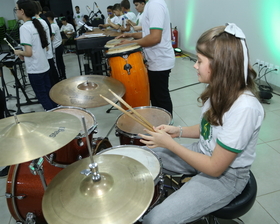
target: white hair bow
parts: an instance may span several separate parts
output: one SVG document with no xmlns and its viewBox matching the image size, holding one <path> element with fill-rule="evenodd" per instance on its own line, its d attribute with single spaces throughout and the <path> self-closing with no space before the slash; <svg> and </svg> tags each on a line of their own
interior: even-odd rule
<svg viewBox="0 0 280 224">
<path fill-rule="evenodd" d="M 226 25 L 225 32 L 226 32 L 233 35 L 238 38 L 240 38 L 242 45 L 243 49 L 244 61 L 244 73 L 245 83 L 247 86 L 248 69 L 248 51 L 245 42 L 245 38 L 246 38 L 244 33 L 243 32 L 236 24 L 232 23 L 226 23 Z"/>
</svg>

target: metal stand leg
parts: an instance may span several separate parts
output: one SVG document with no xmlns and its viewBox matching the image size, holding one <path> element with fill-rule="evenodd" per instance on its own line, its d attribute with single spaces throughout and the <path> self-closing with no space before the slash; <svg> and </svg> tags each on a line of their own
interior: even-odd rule
<svg viewBox="0 0 280 224">
<path fill-rule="evenodd" d="M 115 106 L 111 106 L 107 111 L 106 109 L 106 113 L 110 113 L 111 110 L 117 110 L 117 109 L 113 107 Z M 116 102 L 116 103 L 117 104 L 119 101 Z"/>
</svg>

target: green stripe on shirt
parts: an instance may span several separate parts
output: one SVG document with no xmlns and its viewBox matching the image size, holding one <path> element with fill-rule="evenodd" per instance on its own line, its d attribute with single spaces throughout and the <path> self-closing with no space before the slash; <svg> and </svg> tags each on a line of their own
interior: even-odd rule
<svg viewBox="0 0 280 224">
<path fill-rule="evenodd" d="M 33 46 L 31 44 L 23 43 L 20 44 L 24 46 L 24 45 Z"/>
<path fill-rule="evenodd" d="M 228 150 L 235 153 L 241 153 L 242 151 L 243 150 L 238 150 L 227 146 L 221 142 L 220 143 L 219 139 L 217 139 L 217 144 L 226 149 L 227 150 Z"/>
<path fill-rule="evenodd" d="M 150 30 L 153 29 L 159 30 L 163 30 L 163 28 L 151 27 Z"/>
</svg>

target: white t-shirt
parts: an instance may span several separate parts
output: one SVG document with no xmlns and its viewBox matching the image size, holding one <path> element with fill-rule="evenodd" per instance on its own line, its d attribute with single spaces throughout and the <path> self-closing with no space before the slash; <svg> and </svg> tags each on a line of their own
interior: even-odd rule
<svg viewBox="0 0 280 224">
<path fill-rule="evenodd" d="M 26 70 L 28 74 L 32 74 L 41 73 L 48 71 L 50 67 L 46 56 L 46 49 L 42 48 L 41 42 L 39 34 L 32 21 L 26 21 L 20 28 L 20 41 L 21 45 L 28 45 L 32 47 L 32 56 L 30 57 L 24 57 L 25 61 Z"/>
<path fill-rule="evenodd" d="M 175 63 L 175 56 L 174 51 L 172 47 L 171 41 L 170 20 L 168 9 L 166 4 L 164 0 L 150 0 L 145 4 L 145 9 L 142 16 L 142 36 L 144 37 L 150 34 L 150 29 L 157 29 L 162 30 L 162 35 L 161 42 L 151 47 L 147 47 L 143 48 L 144 53 L 147 60 L 148 70 L 153 71 L 163 71 L 168 70 L 173 68 Z"/>
<path fill-rule="evenodd" d="M 60 46 L 62 42 L 62 38 L 60 32 L 59 26 L 57 24 L 53 23 L 51 25 L 53 38 L 52 42 L 53 46 L 54 49 Z"/>
<path fill-rule="evenodd" d="M 217 144 L 230 151 L 238 153 L 237 157 L 230 166 L 231 168 L 245 167 L 251 165 L 255 158 L 255 151 L 260 129 L 264 116 L 264 110 L 261 104 L 256 97 L 255 98 L 251 92 L 247 91 L 238 97 L 230 109 L 223 116 L 223 126 L 214 126 L 209 124 L 203 116 L 210 106 L 210 100 L 206 101 L 202 108 L 200 131 L 200 140 L 199 145 L 204 154 L 211 156 L 216 145 Z"/>
<path fill-rule="evenodd" d="M 48 42 L 49 43 L 47 53 L 47 59 L 51 59 L 53 58 L 52 43 L 51 45 L 50 31 L 49 27 L 45 20 L 41 18 L 38 18 L 38 19 L 41 23 L 46 33 Z"/>
<path fill-rule="evenodd" d="M 106 22 L 105 24 L 109 24 L 109 19 L 110 19 L 112 23 L 117 24 L 118 24 L 119 18 L 116 16 L 112 17 L 114 18 L 107 17 Z M 108 26 L 107 29 L 114 29 L 112 27 Z"/>
<path fill-rule="evenodd" d="M 77 13 L 75 12 L 73 16 L 74 21 L 75 20 L 77 28 L 78 27 L 82 26 L 81 25 L 79 22 L 85 23 L 83 21 L 83 17 L 84 15 L 80 12 L 81 13 Z"/>
<path fill-rule="evenodd" d="M 136 23 L 136 17 L 135 13 L 128 11 L 130 12 L 125 13 L 123 16 L 125 20 L 124 25 L 125 28 L 126 26 L 127 20 L 129 20 L 133 22 L 134 23 Z M 129 32 L 134 32 L 134 29 L 131 27 Z"/>
<path fill-rule="evenodd" d="M 141 22 L 143 13 L 138 13 L 136 19 L 136 23 L 135 21 L 137 27 L 138 26 L 142 26 L 142 20 Z"/>
<path fill-rule="evenodd" d="M 66 25 L 62 25 L 60 29 L 61 32 L 67 31 L 68 32 L 74 32 L 74 28 L 72 24 L 68 23 Z"/>
</svg>

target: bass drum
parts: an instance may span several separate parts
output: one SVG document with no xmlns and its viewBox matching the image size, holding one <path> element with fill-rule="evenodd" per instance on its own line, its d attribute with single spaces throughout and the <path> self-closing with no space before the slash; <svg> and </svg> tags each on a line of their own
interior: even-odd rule
<svg viewBox="0 0 280 224">
<path fill-rule="evenodd" d="M 36 223 L 47 224 L 42 212 L 42 200 L 44 192 L 44 189 L 39 175 L 33 175 L 30 170 L 29 166 L 32 162 L 27 162 L 19 164 L 10 166 L 9 175 L 8 173 L 6 188 L 6 197 L 8 208 L 13 218 L 17 221 L 25 223 L 27 214 L 32 212 L 36 217 Z M 56 167 L 50 164 L 44 160 L 43 163 L 44 177 L 47 185 L 49 184 L 56 174 L 60 172 L 63 168 Z"/>
</svg>

